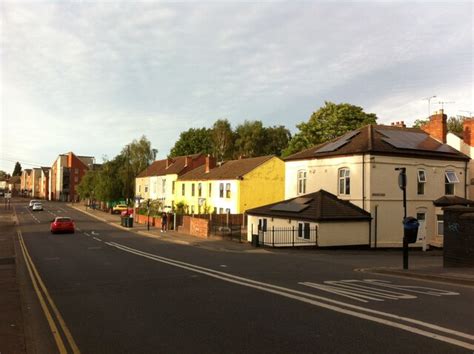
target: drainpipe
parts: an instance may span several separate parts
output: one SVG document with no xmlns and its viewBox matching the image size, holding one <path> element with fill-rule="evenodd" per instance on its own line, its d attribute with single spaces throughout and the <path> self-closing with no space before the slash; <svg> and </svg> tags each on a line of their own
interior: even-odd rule
<svg viewBox="0 0 474 354">
<path fill-rule="evenodd" d="M 377 247 L 378 228 L 377 226 L 378 218 L 378 205 L 375 205 L 374 218 L 375 219 L 374 226 L 374 248 L 376 249 Z"/>
<path fill-rule="evenodd" d="M 362 157 L 363 161 L 362 159 L 362 209 L 366 210 L 365 209 L 365 154 L 363 154 Z"/>
<path fill-rule="evenodd" d="M 467 199 L 467 171 L 468 161 L 465 161 L 464 177 L 465 181 L 464 186 L 464 198 Z"/>
</svg>

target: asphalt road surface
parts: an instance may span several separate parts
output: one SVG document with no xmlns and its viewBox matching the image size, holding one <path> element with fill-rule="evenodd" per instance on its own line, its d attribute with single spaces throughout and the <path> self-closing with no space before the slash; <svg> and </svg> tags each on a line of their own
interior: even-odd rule
<svg viewBox="0 0 474 354">
<path fill-rule="evenodd" d="M 275 251 L 227 252 L 165 242 L 155 238 L 143 237 L 111 226 L 67 206 L 63 203 L 44 202 L 45 211 L 30 212 L 26 201 L 13 204 L 19 221 L 19 247 L 23 256 L 20 262 L 30 334 L 33 339 L 29 346 L 39 352 L 130 353 L 426 353 L 472 353 L 474 349 L 474 288 L 356 272 L 352 269 L 377 261 L 378 254 L 359 255 L 357 251 Z M 76 234 L 50 234 L 49 223 L 56 216 L 70 216 L 76 221 Z"/>
</svg>

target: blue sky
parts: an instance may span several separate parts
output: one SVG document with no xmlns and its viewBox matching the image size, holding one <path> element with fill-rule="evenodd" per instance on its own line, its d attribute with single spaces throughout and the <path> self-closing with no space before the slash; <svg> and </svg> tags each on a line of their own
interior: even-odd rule
<svg viewBox="0 0 474 354">
<path fill-rule="evenodd" d="M 432 111 L 440 108 L 439 101 L 453 101 L 444 107 L 448 115 L 456 116 L 473 110 L 473 6 L 471 2 L 294 2 L 131 2 L 43 1 L 39 2 L 1 1 L 0 140 L 0 169 L 11 173 L 16 159 L 26 168 L 42 165 L 50 166 L 58 154 L 70 151 L 80 155 L 95 156 L 98 163 L 104 155 L 112 158 L 128 143 L 144 134 L 159 151 L 158 158 L 164 158 L 182 131 L 195 127 L 211 126 L 215 120 L 227 117 L 234 127 L 245 120 L 262 120 L 265 125 L 285 125 L 294 133 L 298 123 L 304 121 L 326 101 L 347 102 L 362 106 L 366 112 L 376 113 L 381 123 L 403 120 L 408 123 L 427 116 L 428 106 L 425 97 L 437 95 L 431 105 Z"/>
</svg>

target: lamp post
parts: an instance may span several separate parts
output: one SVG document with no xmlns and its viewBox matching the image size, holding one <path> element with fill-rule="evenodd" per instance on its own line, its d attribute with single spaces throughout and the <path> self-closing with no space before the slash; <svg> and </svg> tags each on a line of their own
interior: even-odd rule
<svg viewBox="0 0 474 354">
<path fill-rule="evenodd" d="M 149 232 L 150 228 L 150 219 L 149 221 L 150 213 L 150 199 L 148 199 L 147 202 L 147 229 Z"/>
</svg>

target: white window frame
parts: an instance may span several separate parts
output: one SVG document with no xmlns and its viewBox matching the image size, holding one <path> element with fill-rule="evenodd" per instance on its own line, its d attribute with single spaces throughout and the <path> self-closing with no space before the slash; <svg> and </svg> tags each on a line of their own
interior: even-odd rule
<svg viewBox="0 0 474 354">
<path fill-rule="evenodd" d="M 225 190 L 225 198 L 231 198 L 231 185 L 230 183 L 226 183 Z"/>
<path fill-rule="evenodd" d="M 417 171 L 417 195 L 423 195 L 425 194 L 426 176 L 426 171 L 422 169 L 421 169 Z"/>
<path fill-rule="evenodd" d="M 225 195 L 224 190 L 224 183 L 220 183 L 219 186 L 219 196 L 220 198 L 224 198 Z"/>
<path fill-rule="evenodd" d="M 311 238 L 310 231 L 311 233 L 311 228 L 310 223 L 306 222 L 298 222 L 298 233 L 297 237 L 303 239 L 308 240 Z"/>
<path fill-rule="evenodd" d="M 306 194 L 306 187 L 307 175 L 307 171 L 305 170 L 298 170 L 297 173 L 297 194 L 299 195 Z"/>
<path fill-rule="evenodd" d="M 166 193 L 166 179 L 163 179 L 162 182 L 162 194 L 165 195 Z"/>
<path fill-rule="evenodd" d="M 460 182 L 454 170 L 446 170 L 445 173 L 445 195 L 455 195 L 455 184 Z M 450 188 L 452 188 L 452 193 L 448 193 L 448 189 L 448 185 L 453 187 L 449 187 Z"/>
<path fill-rule="evenodd" d="M 439 214 L 436 215 L 437 219 L 437 235 L 439 236 L 443 236 L 444 234 L 444 220 L 443 215 Z M 440 234 L 440 225 L 442 230 Z"/>
<path fill-rule="evenodd" d="M 345 167 L 338 169 L 338 194 L 341 195 L 350 195 L 350 169 L 346 167 Z M 341 190 L 341 182 L 343 183 L 342 188 L 344 190 Z"/>
</svg>

